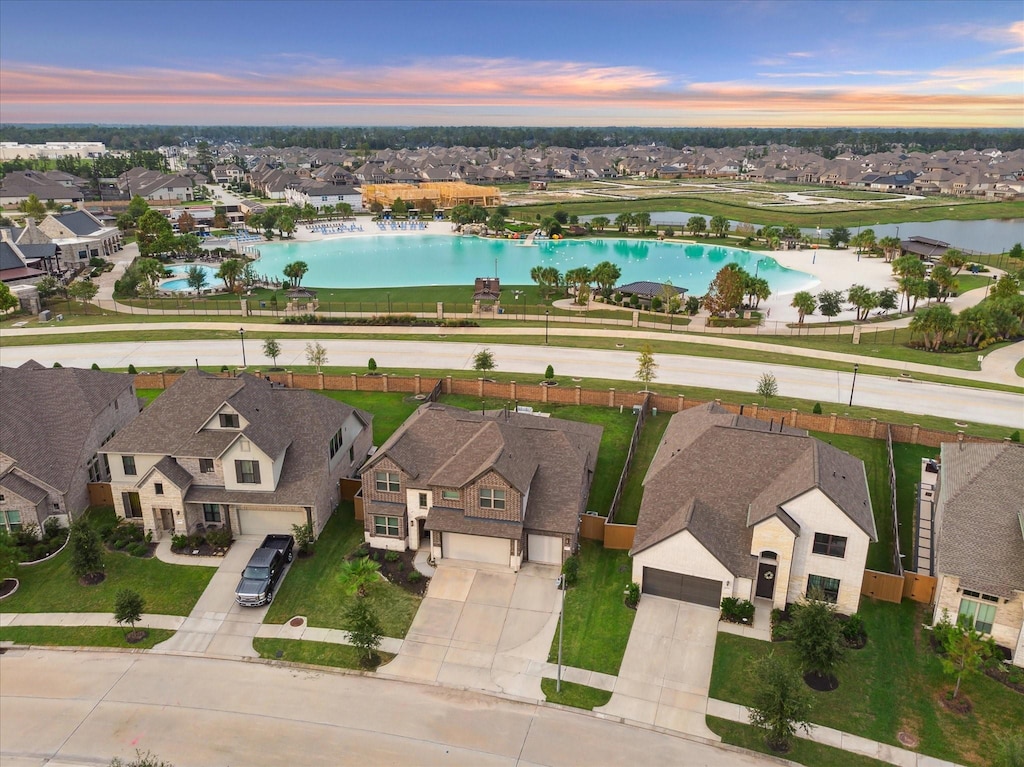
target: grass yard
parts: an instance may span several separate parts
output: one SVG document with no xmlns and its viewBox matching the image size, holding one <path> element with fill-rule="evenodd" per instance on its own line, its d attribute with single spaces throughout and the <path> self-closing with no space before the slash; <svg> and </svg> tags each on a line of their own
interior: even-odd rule
<svg viewBox="0 0 1024 767">
<path fill-rule="evenodd" d="M 330 398 L 367 411 L 373 414 L 373 445 L 381 446 L 394 432 L 423 402 L 408 399 L 409 395 L 397 393 L 340 391 L 322 392 Z"/>
<path fill-rule="evenodd" d="M 605 705 L 609 702 L 612 694 L 611 692 L 562 680 L 560 692 L 556 692 L 557 683 L 556 679 L 544 678 L 541 682 L 541 687 L 547 701 L 553 703 L 588 710 Z"/>
<path fill-rule="evenodd" d="M 710 729 L 721 737 L 723 743 L 729 744 L 813 767 L 825 765 L 832 767 L 882 767 L 888 763 L 871 758 L 800 738 L 794 738 L 789 752 L 781 754 L 772 751 L 765 745 L 763 731 L 753 726 L 707 715 L 706 721 Z"/>
<path fill-rule="evenodd" d="M 938 458 L 939 449 L 923 446 L 900 443 L 893 443 L 894 464 L 896 472 L 897 496 L 897 515 L 900 526 L 900 550 L 905 556 L 903 562 L 906 569 L 913 569 L 914 537 L 914 524 L 916 507 L 916 486 L 921 477 L 921 458 Z"/>
<path fill-rule="evenodd" d="M 563 405 L 550 403 L 542 405 L 533 405 L 536 409 L 551 413 L 552 417 L 595 424 L 603 427 L 598 459 L 587 507 L 602 516 L 607 516 L 622 469 L 636 419 L 630 411 L 619 413 L 617 409 L 594 406 Z M 481 399 L 468 395 L 442 395 L 440 402 L 470 410 L 480 410 Z M 482 406 L 486 409 L 500 409 L 509 404 L 507 400 L 485 400 Z"/>
<path fill-rule="evenodd" d="M 312 627 L 347 629 L 345 613 L 357 596 L 348 593 L 339 578 L 339 568 L 346 557 L 363 542 L 363 524 L 355 520 L 352 502 L 341 502 L 316 543 L 316 554 L 312 557 L 295 559 L 267 614 L 266 623 L 282 624 L 299 615 L 305 616 Z M 382 633 L 389 637 L 404 638 L 420 604 L 420 598 L 381 578 L 367 588 L 367 596 L 381 625 Z"/>
<path fill-rule="evenodd" d="M 562 663 L 566 665 L 614 675 L 618 673 L 636 612 L 624 606 L 623 591 L 631 580 L 631 564 L 627 552 L 606 549 L 596 541 L 583 540 L 580 547 L 580 567 L 578 584 L 566 592 Z M 556 630 L 548 658 L 549 662 L 556 662 L 558 655 L 558 634 Z"/>
<path fill-rule="evenodd" d="M 260 638 L 255 638 L 252 645 L 262 658 L 281 660 L 312 665 L 364 670 L 360 664 L 360 651 L 351 646 L 320 642 L 295 640 Z M 395 657 L 391 653 L 379 652 L 382 664 L 387 663 Z"/>
<path fill-rule="evenodd" d="M 891 507 L 886 444 L 884 440 L 816 432 L 809 432 L 814 436 L 864 461 L 878 539 L 875 543 L 870 544 L 866 564 L 868 569 L 890 572 L 894 569 L 893 562 L 892 511 Z"/>
<path fill-rule="evenodd" d="M 148 649 L 170 638 L 175 632 L 170 630 L 151 628 L 145 629 L 149 635 L 139 643 L 129 644 L 125 638 L 125 631 L 120 628 L 91 626 L 79 627 L 51 626 L 9 626 L 0 629 L 0 641 L 10 641 L 20 645 L 45 646 L 94 647 L 122 647 L 134 649 Z M 145 616 L 138 626 L 144 628 Z"/>
<path fill-rule="evenodd" d="M 616 523 L 636 525 L 643 492 L 643 480 L 660 443 L 672 414 L 664 413 L 656 417 L 649 417 L 641 433 L 631 470 L 627 480 L 615 518 Z"/>
<path fill-rule="evenodd" d="M 954 679 L 943 674 L 939 659 L 929 648 L 929 634 L 921 626 L 928 618 L 927 607 L 908 601 L 896 605 L 863 598 L 860 611 L 867 627 L 868 645 L 862 650 L 850 651 L 838 674 L 840 687 L 832 692 L 812 692 L 814 703 L 811 721 L 895 746 L 899 731 L 910 732 L 920 739 L 920 753 L 969 765 L 987 765 L 995 740 L 1018 731 L 1024 718 L 1024 696 L 982 675 L 965 678 L 961 690 L 975 705 L 972 714 L 961 715 L 948 712 L 938 699 L 953 687 Z M 783 656 L 794 653 L 791 643 L 767 643 L 728 634 L 718 635 L 710 692 L 712 697 L 743 704 L 751 703 L 747 659 L 762 656 L 773 650 Z"/>
</svg>

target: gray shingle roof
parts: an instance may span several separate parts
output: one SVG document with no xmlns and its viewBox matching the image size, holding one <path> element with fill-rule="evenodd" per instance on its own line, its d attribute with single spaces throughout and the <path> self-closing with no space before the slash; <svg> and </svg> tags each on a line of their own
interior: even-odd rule
<svg viewBox="0 0 1024 767">
<path fill-rule="evenodd" d="M 98 221 L 85 211 L 74 211 L 53 217 L 61 224 L 79 236 L 85 236 L 94 234 L 104 227 Z"/>
<path fill-rule="evenodd" d="M 73 476 L 80 463 L 88 459 L 85 443 L 96 417 L 124 392 L 132 387 L 135 377 L 130 375 L 73 368 L 45 368 L 31 360 L 18 368 L 0 367 L 0 450 L 15 460 L 20 470 L 63 492 L 67 491 Z"/>
<path fill-rule="evenodd" d="M 1012 444 L 943 443 L 941 453 L 940 483 L 936 517 L 937 545 L 936 572 L 960 577 L 962 587 L 1009 599 L 1015 591 L 1024 591 L 1024 531 L 1018 515 L 1024 513 L 1024 446 Z"/>
<path fill-rule="evenodd" d="M 730 413 L 713 403 L 673 415 L 644 480 L 644 491 L 633 549 L 634 554 L 687 529 L 736 576 L 752 576 L 755 563 L 750 554 L 752 526 L 774 515 L 796 532 L 795 522 L 779 506 L 817 486 L 873 540 L 877 539 L 863 462 L 798 430 L 787 427 L 780 431 L 770 430 L 770 424 Z"/>
<path fill-rule="evenodd" d="M 43 500 L 48 496 L 47 490 L 16 474 L 12 471 L 0 478 L 0 487 L 29 501 L 32 503 L 37 504 Z"/>
</svg>

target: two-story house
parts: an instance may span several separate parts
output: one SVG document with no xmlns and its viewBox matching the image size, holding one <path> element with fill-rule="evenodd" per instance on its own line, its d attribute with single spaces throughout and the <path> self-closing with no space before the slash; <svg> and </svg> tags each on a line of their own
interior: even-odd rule
<svg viewBox="0 0 1024 767">
<path fill-rule="evenodd" d="M 16 368 L 0 367 L 0 527 L 14 532 L 32 524 L 41 528 L 51 516 L 64 525 L 89 506 L 88 483 L 109 480 L 108 466 L 100 454 L 103 445 L 139 415 L 140 405 L 134 389 L 134 376 L 75 368 L 47 368 L 32 360 Z"/>
<path fill-rule="evenodd" d="M 803 432 L 730 413 L 713 403 L 673 415 L 647 473 L 633 547 L 633 578 L 645 593 L 717 607 L 724 597 L 763 598 L 779 609 L 814 590 L 844 613 L 856 613 L 869 543 L 878 540 L 863 461 Z"/>
<path fill-rule="evenodd" d="M 429 546 L 433 559 L 460 559 L 504 565 L 516 570 L 526 560 L 559 565 L 576 550 L 580 514 L 584 513 L 594 473 L 602 431 L 599 426 L 519 413 L 476 413 L 436 403 L 422 405 L 373 456 L 361 470 L 365 539 L 371 546 L 395 550 Z"/>
<path fill-rule="evenodd" d="M 158 539 L 161 535 L 190 533 L 199 526 L 214 527 L 229 526 L 235 534 L 290 533 L 293 525 L 311 524 L 315 535 L 320 533 L 340 499 L 339 479 L 354 476 L 372 447 L 372 415 L 311 391 L 276 388 L 268 381 L 245 374 L 235 378 L 222 378 L 190 370 L 158 397 L 131 426 L 120 433 L 104 447 L 110 465 L 115 506 L 118 516 L 140 523 Z"/>
</svg>

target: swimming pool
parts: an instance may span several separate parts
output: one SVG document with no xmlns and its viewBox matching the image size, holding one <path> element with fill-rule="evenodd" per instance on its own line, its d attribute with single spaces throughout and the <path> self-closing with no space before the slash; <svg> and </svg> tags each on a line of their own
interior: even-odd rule
<svg viewBox="0 0 1024 767">
<path fill-rule="evenodd" d="M 424 285 L 471 285 L 476 277 L 497 275 L 505 284 L 531 284 L 530 271 L 534 266 L 552 266 L 563 272 L 579 266 L 591 267 L 606 259 L 618 265 L 622 273 L 620 284 L 637 281 L 668 281 L 696 295 L 703 295 L 717 272 L 728 263 L 735 263 L 767 279 L 774 293 L 790 293 L 816 285 L 818 280 L 810 274 L 783 267 L 766 254 L 724 247 L 625 239 L 544 240 L 527 247 L 520 241 L 429 234 L 425 235 L 355 237 L 347 239 L 304 242 L 261 244 L 261 260 L 254 265 L 259 273 L 279 278 L 286 263 L 301 260 L 310 266 L 302 284 L 314 287 L 337 288 L 400 287 Z"/>
<path fill-rule="evenodd" d="M 215 276 L 220 267 L 206 264 L 177 264 L 171 267 L 172 274 L 171 278 L 160 283 L 159 289 L 174 292 L 185 292 L 195 290 L 188 285 L 187 274 L 190 266 L 199 266 L 206 274 L 207 280 L 204 289 L 223 289 L 225 286 L 223 281 Z"/>
</svg>

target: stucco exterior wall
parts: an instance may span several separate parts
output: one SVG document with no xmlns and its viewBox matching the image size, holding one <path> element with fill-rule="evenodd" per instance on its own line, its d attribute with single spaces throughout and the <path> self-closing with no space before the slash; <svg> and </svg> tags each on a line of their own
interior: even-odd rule
<svg viewBox="0 0 1024 767">
<path fill-rule="evenodd" d="M 754 526 L 750 553 L 756 558 L 766 551 L 774 552 L 778 557 L 775 561 L 777 568 L 772 602 L 774 607 L 783 609 L 788 601 L 792 601 L 801 595 L 791 598 L 789 585 L 792 577 L 793 554 L 796 536 L 778 517 L 772 517 Z M 743 598 L 754 599 L 754 593 L 750 588 L 750 595 Z"/>
<path fill-rule="evenodd" d="M 633 557 L 632 580 L 643 586 L 643 567 L 648 567 L 686 574 L 708 579 L 719 580 L 723 582 L 722 597 L 737 596 L 748 598 L 747 594 L 735 594 L 736 583 L 733 574 L 720 562 L 688 531 L 683 531 L 646 549 Z"/>
</svg>

